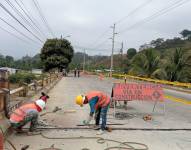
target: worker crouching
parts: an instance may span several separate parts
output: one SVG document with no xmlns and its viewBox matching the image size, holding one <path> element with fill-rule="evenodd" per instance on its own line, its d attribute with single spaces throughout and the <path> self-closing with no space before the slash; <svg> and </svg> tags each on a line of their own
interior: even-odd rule
<svg viewBox="0 0 191 150">
<path fill-rule="evenodd" d="M 30 122 L 30 126 L 29 131 L 32 132 L 35 130 L 38 123 L 38 116 L 39 112 L 40 112 L 44 109 L 46 104 L 45 103 L 42 99 L 39 99 L 34 102 L 28 103 L 21 106 L 14 111 L 10 116 L 10 121 L 12 128 L 19 132 L 22 132 L 22 127 L 26 125 L 26 124 Z"/>
<path fill-rule="evenodd" d="M 89 119 L 85 122 L 84 123 L 88 125 L 93 118 L 94 113 L 95 115 L 95 122 L 96 126 L 99 126 L 100 120 L 101 118 L 102 120 L 101 129 L 98 134 L 103 134 L 105 129 L 107 129 L 106 125 L 107 119 L 107 114 L 110 102 L 110 97 L 105 94 L 105 93 L 98 91 L 92 91 L 84 95 L 80 95 L 76 97 L 76 104 L 80 105 L 81 107 L 85 104 L 89 104 L 90 108 L 90 112 Z"/>
</svg>

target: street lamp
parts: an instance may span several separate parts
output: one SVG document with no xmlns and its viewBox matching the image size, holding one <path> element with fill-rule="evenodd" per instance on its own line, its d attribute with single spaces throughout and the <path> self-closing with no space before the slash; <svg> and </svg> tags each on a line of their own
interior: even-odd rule
<svg viewBox="0 0 191 150">
<path fill-rule="evenodd" d="M 68 38 L 72 36 L 70 35 L 66 36 L 63 38 Z"/>
<path fill-rule="evenodd" d="M 68 35 L 64 37 L 63 38 L 61 34 L 61 39 L 63 39 L 71 37 L 71 35 Z"/>
</svg>

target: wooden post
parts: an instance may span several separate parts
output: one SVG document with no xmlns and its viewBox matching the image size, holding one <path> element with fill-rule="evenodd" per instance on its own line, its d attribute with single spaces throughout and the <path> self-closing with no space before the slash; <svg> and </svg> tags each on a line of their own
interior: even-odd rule
<svg viewBox="0 0 191 150">
<path fill-rule="evenodd" d="M 21 96 L 26 97 L 28 93 L 28 84 L 27 83 L 23 83 L 24 90 L 23 91 L 23 95 Z"/>
<path fill-rule="evenodd" d="M 5 113 L 7 117 L 9 103 L 9 99 L 7 95 L 9 95 L 9 83 L 8 78 L 9 74 L 7 70 L 0 70 L 0 112 L 1 114 Z"/>
<path fill-rule="evenodd" d="M 0 129 L 0 150 L 3 150 L 4 148 L 3 143 L 4 145 L 4 137 L 2 131 Z"/>
<path fill-rule="evenodd" d="M 50 84 L 52 82 L 51 77 L 52 77 L 50 72 Z"/>
<path fill-rule="evenodd" d="M 42 77 L 42 83 L 41 84 L 43 90 L 44 87 L 44 77 Z"/>
</svg>

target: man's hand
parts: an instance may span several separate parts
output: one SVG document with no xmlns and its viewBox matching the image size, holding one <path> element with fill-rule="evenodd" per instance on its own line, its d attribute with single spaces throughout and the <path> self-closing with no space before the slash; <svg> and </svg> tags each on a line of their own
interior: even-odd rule
<svg viewBox="0 0 191 150">
<path fill-rule="evenodd" d="M 89 125 L 89 124 L 93 118 L 93 116 L 89 116 L 88 119 L 83 121 L 84 126 L 85 125 Z"/>
</svg>

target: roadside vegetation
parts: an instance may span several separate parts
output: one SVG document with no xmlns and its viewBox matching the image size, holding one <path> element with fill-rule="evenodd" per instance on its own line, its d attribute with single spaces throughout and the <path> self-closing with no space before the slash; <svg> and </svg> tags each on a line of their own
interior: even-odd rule
<svg viewBox="0 0 191 150">
<path fill-rule="evenodd" d="M 172 81 L 187 82 L 191 82 L 191 31 L 187 30 L 182 30 L 184 31 L 180 32 L 181 37 L 176 37 L 172 39 L 168 39 L 164 40 L 163 38 L 159 38 L 143 45 L 140 47 L 139 51 L 134 48 L 131 48 L 127 50 L 126 54 L 121 55 L 121 54 L 114 55 L 114 68 L 115 72 L 120 73 L 124 73 L 132 75 L 151 78 Z M 101 71 L 110 70 L 110 56 L 90 56 L 86 55 L 86 69 L 92 71 L 98 70 Z M 83 63 L 83 59 L 84 53 L 76 53 L 70 66 L 73 68 L 78 65 L 82 68 Z"/>
<path fill-rule="evenodd" d="M 37 75 L 36 77 L 35 74 L 24 72 L 26 73 L 19 73 L 13 74 L 9 76 L 9 80 L 11 84 L 15 84 L 20 83 L 18 84 L 22 83 L 26 83 L 29 84 L 30 83 L 34 80 L 38 79 Z"/>
<path fill-rule="evenodd" d="M 172 39 L 167 39 L 159 38 L 143 45 L 141 45 L 139 50 L 134 49 L 136 48 L 131 48 L 127 50 L 126 54 L 122 54 L 114 55 L 114 68 L 115 72 L 128 74 L 137 76 L 146 77 L 164 80 L 172 81 L 187 82 L 191 82 L 191 31 L 187 30 L 184 30 L 180 32 L 181 37 L 175 37 Z M 70 68 L 71 70 L 75 68 L 83 69 L 84 53 L 78 52 L 74 53 L 73 47 L 70 42 L 64 39 L 48 39 L 41 50 L 41 53 L 36 55 L 33 57 L 26 56 L 18 60 L 14 60 L 14 58 L 10 56 L 6 56 L 0 55 L 0 67 L 10 67 L 23 70 L 30 70 L 33 68 L 42 69 L 45 71 L 49 71 L 55 68 L 61 70 Z M 89 71 L 93 71 L 98 70 L 105 71 L 110 69 L 110 56 L 98 56 L 100 55 L 90 56 L 85 53 L 86 61 L 85 69 Z M 26 81 L 30 81 L 31 76 L 25 77 L 25 75 L 19 75 L 26 79 L 20 79 Z M 11 80 L 15 83 L 14 75 Z"/>
</svg>

